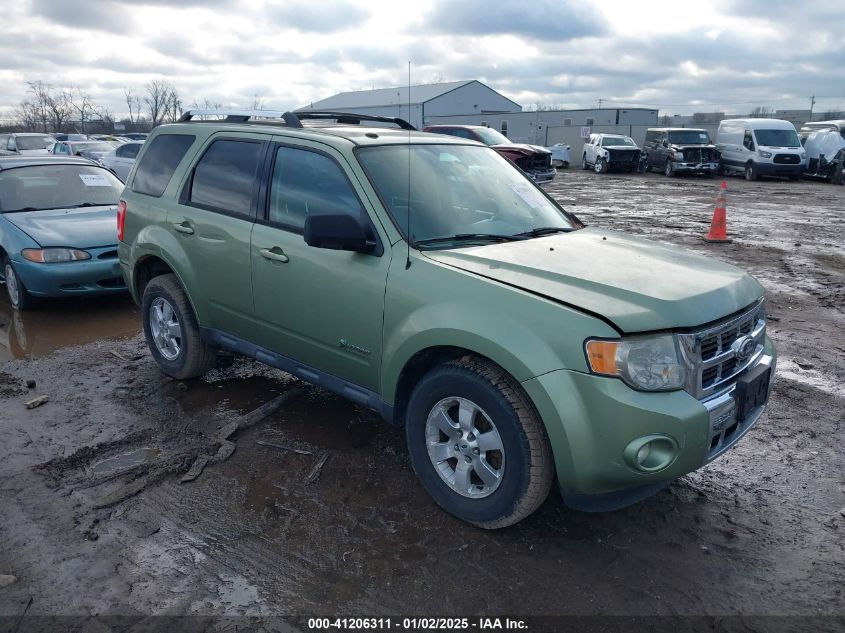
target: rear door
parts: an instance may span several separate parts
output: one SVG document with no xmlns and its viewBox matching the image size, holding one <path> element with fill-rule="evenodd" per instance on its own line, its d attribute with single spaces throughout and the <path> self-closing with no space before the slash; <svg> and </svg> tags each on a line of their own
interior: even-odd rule
<svg viewBox="0 0 845 633">
<path fill-rule="evenodd" d="M 268 143 L 262 136 L 246 134 L 235 136 L 213 135 L 201 150 L 183 185 L 178 204 L 168 212 L 168 229 L 182 247 L 191 279 L 186 285 L 201 315 L 202 325 L 250 340 L 254 339 L 252 285 L 250 265 L 250 242 L 257 205 L 259 166 Z"/>
<path fill-rule="evenodd" d="M 320 371 L 373 391 L 378 391 L 382 344 L 384 297 L 390 252 L 381 246 L 372 254 L 315 248 L 304 243 L 303 232 L 306 216 L 314 212 L 350 213 L 369 223 L 383 245 L 388 244 L 379 224 L 372 222 L 373 211 L 361 185 L 341 154 L 329 146 L 302 141 L 290 146 L 282 137 L 270 150 L 266 178 L 268 185 L 264 215 L 253 230 L 251 258 L 258 335 L 257 342 L 270 350 Z"/>
</svg>

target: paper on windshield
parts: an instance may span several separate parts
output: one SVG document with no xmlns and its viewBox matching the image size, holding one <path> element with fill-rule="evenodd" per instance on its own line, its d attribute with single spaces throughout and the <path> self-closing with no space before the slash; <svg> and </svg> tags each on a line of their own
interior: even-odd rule
<svg viewBox="0 0 845 633">
<path fill-rule="evenodd" d="M 112 185 L 105 176 L 100 174 L 78 174 L 83 183 L 88 187 L 109 187 Z"/>
<path fill-rule="evenodd" d="M 530 206 L 533 208 L 541 208 L 547 204 L 547 200 L 534 186 L 529 183 L 511 184 L 511 189 Z"/>
</svg>

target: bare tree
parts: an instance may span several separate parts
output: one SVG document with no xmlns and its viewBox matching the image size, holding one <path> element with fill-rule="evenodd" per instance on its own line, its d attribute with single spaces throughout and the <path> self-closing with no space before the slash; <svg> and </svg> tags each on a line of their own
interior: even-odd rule
<svg viewBox="0 0 845 633">
<path fill-rule="evenodd" d="M 14 110 L 13 115 L 14 119 L 18 122 L 18 126 L 25 131 L 37 131 L 38 124 L 40 120 L 38 110 L 33 102 L 25 100 L 20 103 L 18 107 Z"/>
<path fill-rule="evenodd" d="M 68 91 L 62 91 L 56 94 L 50 94 L 48 102 L 48 110 L 51 128 L 56 132 L 60 132 L 70 118 L 73 111 L 71 93 Z"/>
<path fill-rule="evenodd" d="M 139 116 L 140 118 L 141 101 L 140 97 L 135 92 L 132 88 L 125 88 L 124 91 L 126 103 L 129 110 L 129 120 L 130 124 L 134 124 Z"/>
<path fill-rule="evenodd" d="M 48 130 L 47 128 L 49 116 L 49 106 L 52 89 L 50 85 L 41 80 L 31 82 L 27 82 L 28 87 L 28 91 L 32 96 L 31 102 L 31 107 L 42 127 L 42 131 L 46 133 Z"/>
<path fill-rule="evenodd" d="M 148 82 L 145 87 L 146 93 L 144 101 L 147 107 L 152 125 L 154 127 L 160 124 L 168 108 L 168 102 L 170 98 L 170 83 L 163 79 L 155 79 Z"/>
<path fill-rule="evenodd" d="M 182 102 L 177 89 L 170 83 L 167 88 L 167 92 L 165 102 L 165 116 L 168 121 L 173 122 L 177 121 L 181 115 L 182 107 Z"/>
<path fill-rule="evenodd" d="M 85 130 L 86 120 L 91 120 L 95 113 L 95 108 L 90 95 L 82 91 L 82 89 L 77 87 L 69 93 L 70 105 L 73 112 L 79 115 L 80 124 L 82 133 L 85 134 Z"/>
<path fill-rule="evenodd" d="M 751 117 L 764 118 L 770 118 L 773 114 L 773 109 L 769 107 L 763 106 L 759 106 L 754 108 L 751 112 Z"/>
<path fill-rule="evenodd" d="M 258 95 L 254 93 L 251 110 L 265 110 L 264 103 L 264 99 Z"/>
</svg>

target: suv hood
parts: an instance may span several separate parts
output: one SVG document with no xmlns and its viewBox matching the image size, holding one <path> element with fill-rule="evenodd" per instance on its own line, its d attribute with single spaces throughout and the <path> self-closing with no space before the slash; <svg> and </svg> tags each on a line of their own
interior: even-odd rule
<svg viewBox="0 0 845 633">
<path fill-rule="evenodd" d="M 727 316 L 744 308 L 763 295 L 763 287 L 746 272 L 718 260 L 622 233 L 594 228 L 587 228 L 568 233 L 520 241 L 441 251 L 424 251 L 424 255 L 432 260 L 470 272 L 597 314 L 609 320 L 624 333 L 695 327 Z"/>
<path fill-rule="evenodd" d="M 8 213 L 4 215 L 5 219 L 19 228 L 43 247 L 57 246 L 62 247 L 87 248 L 117 245 L 116 205 L 97 206 L 74 209 L 57 209 Z"/>
<path fill-rule="evenodd" d="M 686 149 L 704 149 L 715 150 L 716 146 L 713 144 L 694 144 L 672 143 L 669 148 L 682 151 Z"/>
<path fill-rule="evenodd" d="M 490 146 L 497 150 L 506 150 L 521 154 L 526 156 L 530 156 L 536 154 L 551 154 L 551 151 L 544 147 L 535 145 L 523 144 L 517 144 L 510 143 L 506 144 L 499 144 Z"/>
</svg>

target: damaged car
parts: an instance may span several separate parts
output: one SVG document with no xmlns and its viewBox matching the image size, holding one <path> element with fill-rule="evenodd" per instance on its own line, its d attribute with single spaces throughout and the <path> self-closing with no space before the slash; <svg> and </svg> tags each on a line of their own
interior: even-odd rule
<svg viewBox="0 0 845 633">
<path fill-rule="evenodd" d="M 497 131 L 485 126 L 463 125 L 433 125 L 422 128 L 424 132 L 450 135 L 477 141 L 489 146 L 525 172 L 531 179 L 538 183 L 548 182 L 554 179 L 556 173 L 552 163 L 552 152 L 544 147 L 526 144 L 513 143 L 505 136 Z"/>
<path fill-rule="evenodd" d="M 584 170 L 592 169 L 597 173 L 604 173 L 610 170 L 628 172 L 641 171 L 643 154 L 632 138 L 624 135 L 596 133 L 590 135 L 583 148 L 582 159 L 582 166 Z"/>
<path fill-rule="evenodd" d="M 701 174 L 711 176 L 718 173 L 720 153 L 712 142 L 707 131 L 703 129 L 683 128 L 649 128 L 646 134 L 643 150 L 646 156 L 646 167 L 648 171 L 656 170 L 663 171 L 668 178 L 683 173 Z"/>
<path fill-rule="evenodd" d="M 843 166 L 845 166 L 845 120 L 838 120 L 834 121 L 823 121 L 808 123 L 803 126 L 799 134 L 800 140 L 806 151 L 808 160 L 806 175 L 827 180 L 834 184 L 845 184 L 843 177 Z"/>
</svg>

